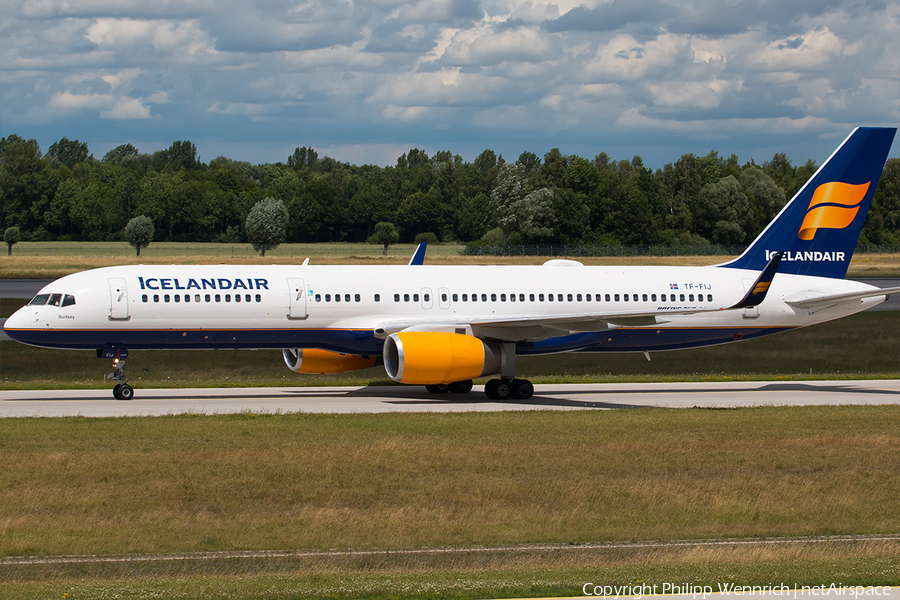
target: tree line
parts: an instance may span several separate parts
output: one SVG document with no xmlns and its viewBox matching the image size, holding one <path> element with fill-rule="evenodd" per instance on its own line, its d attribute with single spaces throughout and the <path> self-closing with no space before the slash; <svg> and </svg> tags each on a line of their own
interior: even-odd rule
<svg viewBox="0 0 900 600">
<path fill-rule="evenodd" d="M 394 166 L 350 165 L 319 154 L 311 147 L 298 147 L 283 163 L 254 165 L 220 156 L 202 163 L 193 142 L 176 140 L 169 148 L 148 154 L 129 144 L 120 145 L 97 160 L 84 142 L 62 138 L 43 152 L 37 142 L 14 134 L 0 139 L 0 231 L 17 227 L 20 240 L 45 241 L 59 240 L 112 241 L 125 239 L 126 224 L 138 215 L 151 219 L 153 241 L 247 242 L 248 216 L 255 205 L 268 197 L 282 202 L 287 214 L 283 241 L 304 243 L 373 240 L 377 223 L 393 224 L 399 241 L 448 241 L 492 244 L 528 244 L 675 245 L 738 244 L 750 242 L 818 168 L 812 160 L 795 167 L 782 152 L 760 165 L 752 160 L 741 165 L 734 154 L 726 158 L 713 151 L 705 156 L 687 154 L 655 171 L 644 166 L 641 156 L 617 161 L 602 151 L 591 160 L 552 149 L 542 156 L 527 151 L 511 162 L 487 149 L 470 163 L 446 150 L 430 155 L 416 148 L 400 156 Z M 900 159 L 889 159 L 886 165 L 864 228 L 861 244 L 900 245 Z"/>
</svg>

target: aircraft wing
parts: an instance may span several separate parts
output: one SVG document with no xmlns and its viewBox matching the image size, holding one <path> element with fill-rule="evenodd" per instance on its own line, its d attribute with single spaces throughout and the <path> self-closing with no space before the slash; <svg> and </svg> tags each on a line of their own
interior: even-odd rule
<svg viewBox="0 0 900 600">
<path fill-rule="evenodd" d="M 892 288 L 875 289 L 862 292 L 855 292 L 836 294 L 819 294 L 812 292 L 807 292 L 807 297 L 793 299 L 789 297 L 785 299 L 785 303 L 793 307 L 803 309 L 810 309 L 833 305 L 839 302 L 849 301 L 881 296 L 887 296 L 900 293 L 900 287 L 894 287 Z"/>
</svg>

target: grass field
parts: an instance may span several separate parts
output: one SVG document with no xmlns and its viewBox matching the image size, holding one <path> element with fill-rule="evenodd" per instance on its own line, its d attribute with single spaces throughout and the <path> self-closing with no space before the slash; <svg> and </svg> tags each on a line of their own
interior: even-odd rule
<svg viewBox="0 0 900 600">
<path fill-rule="evenodd" d="M 0 451 L 9 467 L 0 471 L 0 556 L 156 553 L 242 549 L 410 548 L 484 545 L 501 547 L 498 552 L 437 556 L 407 554 L 270 561 L 216 561 L 36 567 L 0 565 L 0 595 L 5 598 L 47 598 L 47 590 L 76 591 L 70 598 L 108 597 L 111 589 L 127 597 L 159 597 L 408 597 L 412 594 L 453 598 L 572 593 L 585 582 L 690 581 L 787 582 L 900 583 L 900 542 L 734 548 L 724 547 L 522 552 L 502 552 L 504 544 L 550 543 L 563 545 L 620 540 L 803 536 L 900 531 L 896 486 L 900 473 L 900 406 L 836 407 L 442 414 L 181 416 L 119 419 L 5 419 L 0 422 Z"/>
</svg>

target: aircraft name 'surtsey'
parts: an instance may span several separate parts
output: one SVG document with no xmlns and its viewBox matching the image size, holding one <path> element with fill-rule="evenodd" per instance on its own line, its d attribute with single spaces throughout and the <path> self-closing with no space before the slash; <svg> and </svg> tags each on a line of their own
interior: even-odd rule
<svg viewBox="0 0 900 600">
<path fill-rule="evenodd" d="M 85 271 L 53 281 L 6 321 L 4 329 L 12 339 L 40 347 L 94 350 L 99 357 L 115 358 L 116 398 L 132 398 L 123 362 L 129 350 L 156 349 L 281 348 L 288 368 L 301 373 L 337 373 L 383 364 L 389 378 L 402 383 L 425 384 L 431 392 L 469 392 L 474 378 L 499 375 L 484 386 L 487 396 L 498 399 L 531 397 L 533 385 L 515 377 L 515 356 L 571 352 L 645 352 L 705 346 L 758 337 L 847 316 L 879 304 L 900 288 L 881 289 L 844 278 L 896 130 L 891 128 L 856 128 L 741 256 L 727 263 L 708 267 L 636 267 L 586 266 L 571 260 L 551 260 L 540 266 L 425 266 L 422 246 L 407 266 L 318 266 L 309 264 L 272 266 L 118 266 Z"/>
</svg>

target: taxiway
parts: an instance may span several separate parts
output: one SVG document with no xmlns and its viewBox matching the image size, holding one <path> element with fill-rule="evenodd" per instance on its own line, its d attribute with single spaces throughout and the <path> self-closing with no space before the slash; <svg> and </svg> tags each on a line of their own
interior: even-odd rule
<svg viewBox="0 0 900 600">
<path fill-rule="evenodd" d="M 240 388 L 137 389 L 134 401 L 113 400 L 111 390 L 0 390 L 0 417 L 53 417 L 76 416 L 93 417 L 156 416 L 172 414 L 286 413 L 291 412 L 324 413 L 435 412 L 539 410 L 635 409 L 644 408 L 703 408 L 710 409 L 761 406 L 900 404 L 900 380 L 865 380 L 857 381 L 736 382 L 691 382 L 636 384 L 595 384 L 537 385 L 534 396 L 528 400 L 491 401 L 482 394 L 482 386 L 477 386 L 467 395 L 433 395 L 416 386 Z"/>
</svg>

